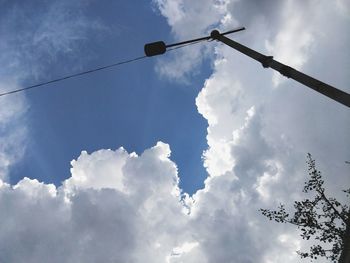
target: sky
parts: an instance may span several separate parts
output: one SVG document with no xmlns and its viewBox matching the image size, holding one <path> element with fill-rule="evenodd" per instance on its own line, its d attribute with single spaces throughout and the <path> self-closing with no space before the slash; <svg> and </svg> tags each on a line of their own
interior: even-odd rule
<svg viewBox="0 0 350 263">
<path fill-rule="evenodd" d="M 293 201 L 305 197 L 301 191 L 307 178 L 306 155 L 311 152 L 324 177 L 328 194 L 348 203 L 341 191 L 350 185 L 349 169 L 350 149 L 350 116 L 347 108 L 292 80 L 283 77 L 253 60 L 222 44 L 212 41 L 175 50 L 162 56 L 149 58 L 111 69 L 55 83 L 47 87 L 0 97 L 0 262 L 235 262 L 242 263 L 299 262 L 298 249 L 305 250 L 311 243 L 303 241 L 295 228 L 270 222 L 260 214 L 259 208 L 275 208 L 282 202 L 291 210 Z M 350 21 L 350 1 L 303 0 L 264 1 L 248 0 L 208 0 L 96 1 L 92 0 L 62 1 L 0 1 L 0 92 L 12 90 L 96 67 L 142 56 L 144 43 L 161 40 L 170 43 L 208 35 L 214 28 L 223 31 L 245 26 L 246 30 L 229 36 L 239 42 L 345 91 L 350 92 L 350 62 L 348 25 Z"/>
</svg>

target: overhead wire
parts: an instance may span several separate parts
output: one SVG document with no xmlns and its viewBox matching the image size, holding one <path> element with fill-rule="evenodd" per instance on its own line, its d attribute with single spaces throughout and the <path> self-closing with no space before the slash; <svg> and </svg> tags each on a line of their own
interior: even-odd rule
<svg viewBox="0 0 350 263">
<path fill-rule="evenodd" d="M 146 58 L 146 56 L 141 56 L 136 58 L 127 60 L 96 68 L 77 73 L 69 75 L 55 79 L 49 81 L 43 82 L 30 86 L 2 93 L 0 93 L 0 97 L 3 96 L 20 92 L 40 87 L 45 85 L 64 80 L 91 73 L 109 68 L 118 66 L 124 64 L 130 63 L 139 60 Z"/>
<path fill-rule="evenodd" d="M 0 93 L 0 97 L 8 95 L 25 91 L 45 86 L 52 83 L 58 82 L 72 78 L 92 73 L 94 72 L 103 70 L 109 68 L 115 67 L 137 61 L 138 61 L 148 57 L 146 56 L 142 56 L 131 59 L 122 61 L 107 65 L 96 68 L 65 76 L 48 81 L 29 86 L 26 87 Z M 169 50 L 167 51 L 172 51 L 177 49 L 196 44 L 205 40 L 204 38 L 203 40 L 199 40 L 195 42 L 189 43 L 179 46 L 167 49 Z"/>
</svg>

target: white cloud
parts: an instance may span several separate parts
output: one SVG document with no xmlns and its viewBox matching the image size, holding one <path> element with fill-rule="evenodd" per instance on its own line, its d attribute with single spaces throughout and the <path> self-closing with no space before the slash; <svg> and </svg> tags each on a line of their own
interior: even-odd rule
<svg viewBox="0 0 350 263">
<path fill-rule="evenodd" d="M 167 18 L 168 23 L 170 26 L 174 26 L 177 22 L 184 18 L 184 10 L 183 1 L 174 1 L 161 0 L 157 1 L 153 1 L 163 16 Z"/>
<path fill-rule="evenodd" d="M 106 150 L 100 150 L 89 155 L 87 152 L 83 151 L 78 159 L 71 162 L 72 167 L 71 170 L 72 177 L 65 181 L 65 188 L 74 191 L 75 188 L 82 189 L 95 188 L 93 189 L 112 188 L 121 191 L 124 189 L 122 173 L 122 170 L 129 155 L 122 147 L 116 151 Z"/>
<path fill-rule="evenodd" d="M 191 213 L 187 214 L 178 187 L 178 178 L 176 166 L 169 158 L 169 146 L 163 143 L 159 143 L 139 156 L 127 153 L 124 149 L 98 151 L 91 154 L 84 153 L 73 163 L 72 176 L 58 188 L 52 185 L 25 178 L 14 186 L 2 183 L 0 189 L 0 207 L 1 211 L 0 242 L 1 252 L 0 261 L 9 262 L 37 262 L 37 260 L 55 262 L 167 262 L 198 262 L 198 256 L 204 262 L 229 261 L 234 259 L 240 262 L 255 262 L 272 247 L 288 248 L 289 245 L 277 240 L 258 245 L 260 238 L 274 237 L 274 226 L 269 226 L 254 216 L 258 204 L 253 205 L 257 198 L 250 195 L 248 188 L 244 189 L 238 179 L 230 173 L 208 179 L 206 189 L 200 191 L 193 197 L 194 203 L 190 204 Z M 117 177 L 125 183 L 123 188 L 113 184 Z M 103 185 L 107 175 L 110 176 L 111 186 Z M 258 253 L 251 253 L 252 246 Z M 83 177 L 87 180 L 74 180 Z M 115 168 L 116 174 L 111 172 Z M 236 243 L 239 235 L 240 241 Z"/>
<path fill-rule="evenodd" d="M 61 262 L 164 262 L 166 257 L 171 255 L 173 249 L 185 239 L 184 224 L 185 215 L 182 211 L 182 205 L 177 188 L 178 180 L 176 166 L 168 159 L 169 149 L 166 144 L 159 143 L 154 147 L 147 150 L 140 156 L 129 154 L 121 148 L 115 151 L 99 151 L 89 155 L 85 152 L 73 163 L 72 176 L 59 188 L 26 178 L 13 187 L 5 184 L 1 186 L 0 191 L 1 226 L 0 231 L 1 262 L 34 262 L 40 261 Z M 125 187 L 121 189 L 112 183 L 118 178 L 125 180 Z M 111 176 L 111 187 L 102 184 L 106 180 L 106 176 Z M 191 248 L 184 243 L 181 247 L 184 253 Z M 83 177 L 87 178 L 89 182 L 78 180 Z M 115 168 L 116 173 L 111 172 Z"/>
<path fill-rule="evenodd" d="M 310 90 L 306 87 L 287 79 L 282 81 L 270 70 L 264 70 L 260 64 L 221 44 L 217 45 L 213 73 L 207 80 L 196 101 L 198 111 L 209 121 L 207 140 L 209 147 L 204 153 L 205 166 L 210 176 L 205 183 L 205 188 L 193 196 L 194 203 L 191 212 L 194 219 L 193 229 L 199 228 L 196 238 L 210 263 L 217 261 L 226 262 L 267 262 L 278 256 L 281 262 L 295 262 L 299 258 L 291 252 L 301 247 L 307 247 L 306 243 L 301 241 L 296 231 L 279 228 L 274 224 L 264 220 L 256 210 L 261 207 L 276 207 L 280 201 L 292 205 L 292 200 L 300 198 L 301 188 L 306 177 L 305 158 L 307 152 L 311 152 L 317 160 L 328 184 L 329 192 L 342 198 L 335 193 L 350 183 L 346 173 L 346 165 L 344 161 L 349 157 L 349 136 L 346 131 L 350 129 L 349 117 L 345 107 Z M 226 6 L 234 25 L 242 23 L 248 30 L 236 36 L 231 37 L 262 53 L 273 55 L 281 61 L 346 90 L 350 84 L 346 73 L 348 66 L 349 53 L 345 51 L 350 42 L 348 34 L 343 34 L 349 18 L 337 6 L 325 1 L 275 1 L 234 1 Z M 255 242 L 260 239 L 269 241 L 261 245 Z M 245 251 L 245 247 L 254 248 L 255 253 Z M 187 29 L 174 27 L 173 30 L 182 31 Z M 228 26 L 221 21 L 218 27 Z M 280 85 L 279 89 L 273 88 L 276 84 Z M 255 252 L 261 256 L 258 261 Z M 210 13 L 200 13 L 204 17 Z M 287 246 L 286 240 L 292 240 Z M 242 238 L 241 230 L 246 237 Z"/>
</svg>

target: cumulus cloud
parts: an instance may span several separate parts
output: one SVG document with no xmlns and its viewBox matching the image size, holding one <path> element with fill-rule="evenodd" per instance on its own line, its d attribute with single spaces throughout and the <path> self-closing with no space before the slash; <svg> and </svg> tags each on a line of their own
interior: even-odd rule
<svg viewBox="0 0 350 263">
<path fill-rule="evenodd" d="M 269 255 L 271 248 L 278 247 L 288 250 L 288 246 L 278 239 L 259 244 L 261 239 L 272 235 L 268 233 L 273 229 L 266 226 L 254 216 L 255 210 L 245 208 L 259 198 L 248 195 L 250 190 L 242 188 L 238 178 L 231 173 L 213 178 L 206 184 L 211 187 L 198 191 L 194 197 L 184 197 L 178 187 L 178 177 L 176 165 L 169 159 L 170 153 L 169 146 L 161 142 L 138 156 L 134 153 L 128 153 L 123 149 L 98 151 L 90 154 L 83 152 L 79 158 L 72 162 L 71 177 L 60 187 L 25 178 L 13 186 L 2 182 L 0 188 L 0 206 L 1 212 L 0 243 L 1 251 L 0 260 L 6 262 L 35 262 L 39 261 L 65 262 L 197 262 L 200 257 L 202 262 L 211 262 L 220 261 L 257 262 L 261 255 Z M 105 185 L 106 177 L 110 177 L 111 183 Z M 113 184 L 117 180 L 123 181 L 123 188 L 119 183 Z M 284 232 L 285 239 L 291 238 L 288 233 Z M 253 246 L 256 253 L 250 253 Z M 240 235 L 240 244 L 236 243 Z"/>
<path fill-rule="evenodd" d="M 258 213 L 259 208 L 275 207 L 281 202 L 291 205 L 293 200 L 302 198 L 300 194 L 306 176 L 305 157 L 307 152 L 314 154 L 324 175 L 329 193 L 333 195 L 349 183 L 345 161 L 350 157 L 348 131 L 350 127 L 349 116 L 346 108 L 290 80 L 277 81 L 272 71 L 263 69 L 260 64 L 218 43 L 214 50 L 213 74 L 206 80 L 196 102 L 199 112 L 208 122 L 207 137 L 208 149 L 202 154 L 209 174 L 203 188 L 191 196 L 181 192 L 176 165 L 169 158 L 171 151 L 168 145 L 160 142 L 139 156 L 122 148 L 115 150 L 101 150 L 91 153 L 84 152 L 72 162 L 71 177 L 58 187 L 25 178 L 14 186 L 0 182 L 0 220 L 0 261 L 9 262 L 179 262 L 299 262 L 295 250 L 308 248 L 308 243 L 303 242 L 294 228 L 269 222 Z M 328 1 L 280 1 L 235 1 L 164 1 L 153 1 L 172 28 L 175 39 L 202 33 L 215 25 L 223 29 L 242 23 L 250 30 L 233 38 L 263 53 L 269 53 L 345 90 L 349 88 L 348 70 L 349 55 L 339 51 L 350 45 L 349 35 L 344 34 L 349 18 L 344 0 L 333 5 Z M 176 72 L 175 76 L 183 76 L 179 64 L 162 61 L 168 72 Z M 186 69 L 194 69 L 202 50 L 194 55 L 194 63 L 189 62 Z M 178 61 L 190 54 L 182 53 Z"/>
<path fill-rule="evenodd" d="M 217 229 L 209 232 L 210 237 L 202 238 L 198 248 L 210 244 L 202 250 L 207 252 L 208 262 L 215 262 L 215 257 L 227 262 L 271 262 L 275 261 L 292 262 L 298 261 L 293 251 L 308 245 L 301 241 L 296 233 L 287 229 L 270 229 L 265 234 L 264 227 L 271 227 L 268 222 L 263 222 L 256 210 L 260 207 L 274 207 L 280 202 L 289 203 L 293 200 L 301 198 L 300 188 L 306 178 L 305 165 L 305 156 L 307 152 L 313 153 L 325 175 L 330 193 L 336 194 L 345 185 L 349 185 L 348 171 L 345 162 L 349 155 L 349 116 L 346 108 L 324 97 L 293 81 L 282 78 L 271 70 L 264 70 L 260 64 L 219 43 L 215 50 L 216 56 L 212 74 L 206 81 L 196 101 L 198 110 L 208 121 L 207 138 L 208 148 L 203 154 L 205 165 L 210 176 L 205 183 L 205 188 L 199 191 L 193 196 L 194 204 L 192 213 L 202 213 L 208 209 L 208 214 L 195 226 L 206 226 L 197 233 L 203 236 L 208 228 Z M 345 74 L 348 64 L 344 56 L 345 45 L 349 45 L 349 37 L 344 32 L 349 16 L 336 5 L 323 1 L 275 1 L 232 1 L 226 5 L 221 15 L 232 19 L 219 21 L 218 28 L 228 28 L 238 24 L 247 27 L 247 31 L 232 37 L 252 48 L 269 55 L 273 55 L 282 62 L 302 70 L 328 83 L 335 83 L 337 87 L 348 91 L 349 81 Z M 263 233 L 269 242 L 265 247 L 254 242 L 260 238 L 258 233 Z M 238 201 L 225 211 L 232 196 L 239 196 Z M 241 240 L 238 248 L 242 252 L 234 251 L 237 240 Z M 234 230 L 242 229 L 247 238 L 242 241 L 242 233 Z M 216 250 L 224 245 L 230 244 L 216 255 Z M 256 253 L 245 251 L 246 247 L 254 248 Z M 220 233 L 220 228 L 226 229 L 224 233 Z M 215 184 L 221 185 L 215 189 Z M 225 216 L 230 219 L 225 222 Z M 260 255 L 259 259 L 253 257 Z M 345 56 L 349 60 L 347 52 Z"/>
<path fill-rule="evenodd" d="M 13 187 L 3 182 L 0 189 L 1 224 L 0 235 L 0 245 L 1 249 L 0 262 L 35 262 L 39 261 L 62 262 L 165 262 L 165 257 L 171 257 L 175 244 L 181 244 L 181 240 L 185 240 L 184 223 L 185 211 L 180 198 L 176 165 L 169 160 L 169 148 L 166 144 L 158 143 L 155 147 L 146 150 L 140 157 L 133 153 L 129 154 L 123 149 L 100 151 L 90 154 L 83 152 L 77 160 L 72 162 L 72 176 L 59 188 L 26 178 Z M 121 188 L 119 183 L 113 184 L 115 180 L 124 181 L 125 187 Z M 109 175 L 111 183 L 104 183 Z"/>
</svg>

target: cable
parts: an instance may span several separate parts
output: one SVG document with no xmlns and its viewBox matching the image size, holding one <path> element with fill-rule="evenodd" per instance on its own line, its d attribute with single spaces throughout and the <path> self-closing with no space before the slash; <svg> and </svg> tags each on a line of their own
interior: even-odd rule
<svg viewBox="0 0 350 263">
<path fill-rule="evenodd" d="M 141 60 L 148 57 L 146 56 L 142 56 L 131 59 L 119 62 L 104 66 L 89 70 L 69 75 L 63 77 L 40 83 L 30 86 L 2 93 L 0 93 L 0 97 L 20 92 L 40 87 L 56 82 L 57 82 L 71 78 L 91 73 L 109 68 L 118 66 L 140 60 Z M 194 42 L 175 47 L 168 50 L 169 51 L 175 50 L 181 48 L 198 43 L 203 41 L 205 40 L 201 40 Z"/>
<path fill-rule="evenodd" d="M 146 56 L 142 56 L 136 58 L 115 63 L 97 68 L 81 72 L 75 74 L 69 75 L 59 78 L 45 82 L 44 82 L 30 86 L 14 90 L 2 93 L 0 93 L 0 97 L 3 96 L 16 93 L 27 90 L 33 89 L 39 87 L 56 82 L 57 82 L 71 78 L 87 74 L 105 69 L 125 64 L 139 60 L 146 58 Z"/>
</svg>

